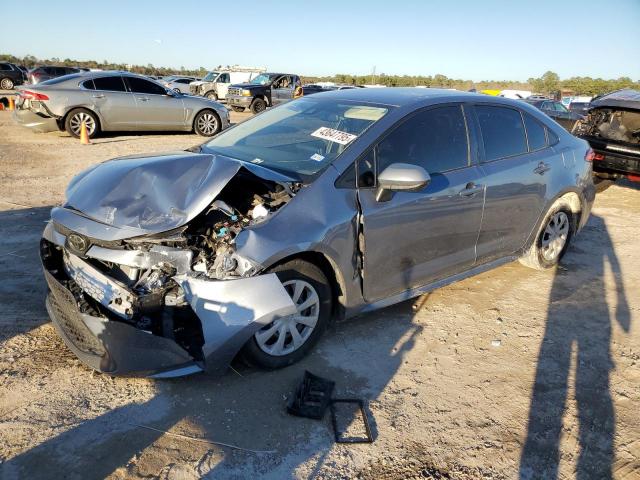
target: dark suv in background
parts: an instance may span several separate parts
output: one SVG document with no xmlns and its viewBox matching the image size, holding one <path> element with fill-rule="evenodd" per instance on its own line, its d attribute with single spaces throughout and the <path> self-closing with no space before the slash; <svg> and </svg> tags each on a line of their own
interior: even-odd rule
<svg viewBox="0 0 640 480">
<path fill-rule="evenodd" d="M 301 81 L 298 75 L 282 73 L 262 73 L 249 82 L 245 83 L 236 84 L 229 86 L 226 98 L 227 104 L 235 111 L 244 111 L 247 107 L 254 113 L 263 112 L 266 108 L 286 102 L 303 95 Z"/>
<path fill-rule="evenodd" d="M 31 84 L 37 84 L 44 81 L 62 76 L 79 72 L 86 69 L 81 69 L 73 67 L 55 66 L 41 66 L 33 69 L 29 72 L 28 79 Z"/>
<path fill-rule="evenodd" d="M 14 86 L 22 84 L 27 80 L 22 70 L 16 65 L 11 63 L 5 62 L 0 62 L 0 89 L 5 90 L 10 90 L 14 88 Z"/>
</svg>

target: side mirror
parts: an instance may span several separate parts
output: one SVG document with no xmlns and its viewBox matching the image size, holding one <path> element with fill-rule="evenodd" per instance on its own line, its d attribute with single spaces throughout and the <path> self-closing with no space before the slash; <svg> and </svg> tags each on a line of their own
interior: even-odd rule
<svg viewBox="0 0 640 480">
<path fill-rule="evenodd" d="M 428 172 L 423 168 L 416 165 L 401 163 L 395 163 L 390 165 L 382 172 L 378 175 L 378 188 L 376 194 L 376 200 L 381 202 L 390 200 L 394 191 L 417 191 L 422 189 L 430 183 L 431 178 Z"/>
</svg>

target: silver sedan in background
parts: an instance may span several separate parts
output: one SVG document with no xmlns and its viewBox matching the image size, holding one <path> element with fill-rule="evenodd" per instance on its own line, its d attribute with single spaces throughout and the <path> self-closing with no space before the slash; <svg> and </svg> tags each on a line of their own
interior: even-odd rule
<svg viewBox="0 0 640 480">
<path fill-rule="evenodd" d="M 83 122 L 91 139 L 103 131 L 193 131 L 202 136 L 212 136 L 229 126 L 229 112 L 223 105 L 202 97 L 187 96 L 167 88 L 156 82 L 142 76 L 123 72 L 108 71 L 78 73 L 57 78 L 34 85 L 19 86 L 14 117 L 19 124 L 40 132 L 65 130 L 74 137 L 79 137 Z"/>
<path fill-rule="evenodd" d="M 168 77 L 170 78 L 161 80 L 161 83 L 167 87 L 175 91 L 185 94 L 190 94 L 190 83 L 199 79 L 193 77 Z"/>
</svg>

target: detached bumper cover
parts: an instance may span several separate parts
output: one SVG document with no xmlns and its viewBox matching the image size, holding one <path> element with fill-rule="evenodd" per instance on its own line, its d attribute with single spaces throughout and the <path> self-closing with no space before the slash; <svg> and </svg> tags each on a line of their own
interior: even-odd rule
<svg viewBox="0 0 640 480">
<path fill-rule="evenodd" d="M 43 114 L 36 113 L 28 109 L 23 109 L 17 108 L 14 110 L 13 117 L 14 121 L 20 125 L 31 129 L 34 131 L 41 133 L 46 133 L 55 131 L 59 131 L 57 119 L 53 117 L 49 117 Z"/>
<path fill-rule="evenodd" d="M 166 377 L 173 376 L 172 371 L 195 373 L 203 370 L 187 352 L 171 340 L 145 332 L 123 322 L 111 321 L 104 317 L 94 317 L 80 312 L 73 294 L 60 283 L 55 277 L 45 270 L 45 275 L 50 291 L 46 303 L 48 313 L 56 329 L 67 346 L 84 364 L 98 371 L 113 375 L 148 376 L 159 374 Z"/>
<path fill-rule="evenodd" d="M 123 295 L 136 295 L 129 291 L 123 291 L 121 286 L 66 249 L 64 235 L 54 229 L 50 221 L 42 237 L 51 244 L 65 250 L 67 275 L 83 292 L 109 310 L 109 315 L 93 316 L 81 312 L 76 296 L 54 275 L 62 275 L 45 269 L 45 275 L 50 291 L 47 300 L 47 310 L 59 334 L 70 349 L 90 368 L 112 375 L 167 377 L 186 375 L 204 370 L 216 373 L 223 373 L 243 345 L 261 328 L 276 319 L 296 312 L 295 306 L 276 274 L 269 274 L 232 280 L 218 281 L 198 277 L 192 272 L 178 274 L 173 278 L 184 292 L 184 298 L 200 322 L 204 340 L 201 357 L 205 361 L 198 361 L 174 340 L 150 333 L 127 322 L 127 312 L 122 311 Z M 137 252 L 133 263 L 147 264 L 154 261 L 159 252 Z M 99 248 L 100 257 L 110 250 L 114 258 L 123 255 L 127 258 L 131 251 Z M 166 260 L 171 255 L 161 255 Z"/>
</svg>

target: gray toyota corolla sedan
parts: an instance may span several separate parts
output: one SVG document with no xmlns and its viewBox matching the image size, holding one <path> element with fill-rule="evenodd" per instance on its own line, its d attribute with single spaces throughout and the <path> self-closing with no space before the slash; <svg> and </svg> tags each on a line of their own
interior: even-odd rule
<svg viewBox="0 0 640 480">
<path fill-rule="evenodd" d="M 223 105 L 205 98 L 186 95 L 163 86 L 149 78 L 124 72 L 105 71 L 80 73 L 63 76 L 34 85 L 24 85 L 16 89 L 18 94 L 14 116 L 18 123 L 35 131 L 44 132 L 63 130 L 76 137 L 80 136 L 82 123 L 86 125 L 89 138 L 95 137 L 102 131 L 194 131 L 201 136 L 212 136 L 229 126 L 229 112 Z"/>
<path fill-rule="evenodd" d="M 46 305 L 56 328 L 70 349 L 91 368 L 114 375 L 146 375 L 164 377 L 224 369 L 237 354 L 257 367 L 276 368 L 292 364 L 309 352 L 333 317 L 347 317 L 384 307 L 519 258 L 526 265 L 540 269 L 553 267 L 566 251 L 572 238 L 586 222 L 594 199 L 589 146 L 525 102 L 443 90 L 389 89 L 344 90 L 318 94 L 276 107 L 232 128 L 191 151 L 121 158 L 96 165 L 75 177 L 67 189 L 65 204 L 53 209 L 41 243 L 41 254 L 49 290 Z"/>
</svg>

